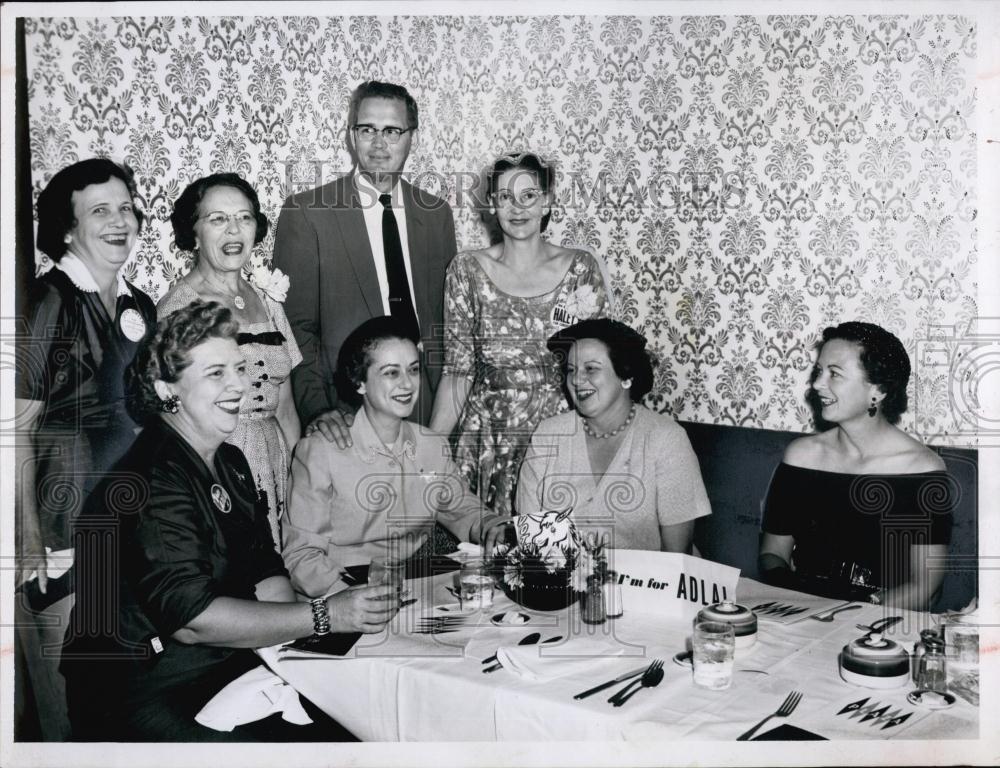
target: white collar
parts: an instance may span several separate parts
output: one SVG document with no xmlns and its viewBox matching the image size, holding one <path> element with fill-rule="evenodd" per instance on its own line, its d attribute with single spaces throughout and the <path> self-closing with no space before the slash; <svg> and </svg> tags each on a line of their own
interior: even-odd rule
<svg viewBox="0 0 1000 768">
<path fill-rule="evenodd" d="M 383 193 L 376 187 L 372 183 L 360 170 L 356 165 L 354 173 L 355 183 L 361 195 L 361 199 L 363 204 L 370 200 L 377 202 L 379 198 Z M 393 186 L 389 193 L 391 197 L 391 205 L 395 208 L 400 208 L 403 204 L 401 189 L 401 177 Z"/>
<path fill-rule="evenodd" d="M 59 261 L 54 263 L 54 266 L 64 273 L 79 290 L 86 292 L 99 292 L 99 287 L 91 272 L 87 266 L 81 259 L 71 252 L 67 251 Z M 116 297 L 130 294 L 130 290 L 120 269 L 116 275 L 117 283 L 117 290 Z"/>
</svg>

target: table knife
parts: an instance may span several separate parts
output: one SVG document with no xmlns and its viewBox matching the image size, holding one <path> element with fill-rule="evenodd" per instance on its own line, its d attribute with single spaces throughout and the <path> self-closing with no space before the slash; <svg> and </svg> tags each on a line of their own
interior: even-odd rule
<svg viewBox="0 0 1000 768">
<path fill-rule="evenodd" d="M 648 665 L 644 665 L 632 671 L 623 674 L 615 678 L 597 686 L 575 695 L 573 698 L 579 700 L 619 683 L 642 674 L 647 669 Z"/>
</svg>

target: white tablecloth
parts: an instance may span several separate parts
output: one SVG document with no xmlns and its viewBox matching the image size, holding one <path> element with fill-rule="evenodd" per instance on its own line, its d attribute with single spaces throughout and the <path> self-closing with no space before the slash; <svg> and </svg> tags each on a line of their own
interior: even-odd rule
<svg viewBox="0 0 1000 768">
<path fill-rule="evenodd" d="M 979 709 L 961 699 L 949 710 L 931 711 L 910 705 L 905 698 L 912 684 L 886 692 L 849 685 L 838 674 L 838 653 L 845 644 L 864 633 L 855 627 L 890 614 L 906 617 L 886 634 L 910 649 L 922 629 L 933 625 L 930 615 L 870 606 L 840 614 L 830 623 L 808 620 L 786 626 L 760 621 L 757 645 L 738 653 L 733 687 L 720 693 L 695 687 L 690 670 L 673 663 L 672 656 L 689 645 L 689 623 L 630 612 L 595 629 L 580 622 L 578 605 L 552 614 L 527 611 L 532 620 L 526 625 L 498 627 L 488 623 L 491 614 L 518 608 L 501 596 L 482 622 L 455 633 L 417 636 L 406 631 L 437 605 L 455 602 L 447 590 L 451 575 L 410 584 L 418 602 L 400 614 L 387 634 L 364 636 L 349 658 L 287 658 L 273 648 L 260 651 L 265 660 L 277 674 L 364 741 L 731 740 L 777 709 L 791 690 L 803 692 L 802 701 L 791 717 L 771 720 L 757 735 L 786 723 L 832 739 L 978 739 Z M 486 675 L 480 662 L 501 644 L 512 645 L 533 630 L 545 639 L 594 631 L 624 645 L 621 656 L 596 660 L 587 672 L 544 682 L 528 682 L 503 669 Z M 621 685 L 577 702 L 573 695 L 655 658 L 664 659 L 665 678 L 658 687 L 639 692 L 624 707 L 614 708 L 606 700 Z M 741 580 L 737 599 L 746 605 L 797 596 L 750 580 Z M 552 643 L 543 652 L 559 653 L 559 643 Z"/>
</svg>

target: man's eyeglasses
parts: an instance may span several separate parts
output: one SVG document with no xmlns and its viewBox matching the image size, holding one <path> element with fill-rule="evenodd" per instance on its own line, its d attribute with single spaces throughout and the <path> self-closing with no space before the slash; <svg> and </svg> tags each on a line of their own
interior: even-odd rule
<svg viewBox="0 0 1000 768">
<path fill-rule="evenodd" d="M 496 205 L 503 207 L 509 206 L 516 203 L 519 207 L 526 208 L 531 207 L 542 198 L 543 193 L 540 189 L 534 188 L 529 188 L 522 191 L 516 195 L 509 191 L 504 189 L 497 191 L 494 197 Z"/>
<path fill-rule="evenodd" d="M 230 223 L 235 222 L 240 229 L 248 229 L 252 227 L 256 227 L 257 220 L 254 214 L 248 211 L 242 211 L 232 214 L 228 214 L 221 212 L 212 212 L 202 216 L 198 217 L 198 220 L 204 220 L 212 227 L 220 230 L 228 227 Z"/>
<path fill-rule="evenodd" d="M 373 140 L 377 136 L 381 136 L 382 139 L 389 144 L 397 144 L 403 135 L 416 129 L 413 128 L 401 128 L 394 126 L 388 126 L 381 129 L 376 129 L 373 125 L 365 124 L 356 124 L 354 129 L 359 139 L 368 142 Z"/>
</svg>

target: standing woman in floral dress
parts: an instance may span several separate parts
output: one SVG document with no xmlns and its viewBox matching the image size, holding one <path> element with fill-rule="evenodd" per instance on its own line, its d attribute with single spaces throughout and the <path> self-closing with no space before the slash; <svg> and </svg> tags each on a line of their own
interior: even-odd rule
<svg viewBox="0 0 1000 768">
<path fill-rule="evenodd" d="M 567 409 L 557 362 L 545 345 L 548 337 L 570 324 L 607 314 L 608 296 L 600 265 L 589 252 L 554 245 L 542 237 L 552 212 L 554 169 L 532 153 L 500 156 L 487 174 L 490 210 L 496 216 L 503 240 L 487 248 L 458 254 L 448 267 L 445 289 L 445 362 L 432 413 L 430 428 L 452 437 L 456 463 L 472 489 L 498 514 L 510 516 L 518 471 L 532 433 L 541 420 Z"/>
<path fill-rule="evenodd" d="M 281 304 L 288 289 L 288 279 L 278 271 L 272 273 L 261 267 L 253 272 L 250 283 L 241 275 L 255 245 L 264 239 L 269 225 L 253 186 L 234 173 L 219 173 L 198 179 L 189 185 L 176 201 L 171 216 L 177 247 L 194 252 L 195 264 L 190 272 L 174 284 L 156 307 L 160 319 L 198 299 L 219 302 L 228 307 L 239 324 L 238 344 L 246 359 L 251 388 L 241 402 L 238 427 L 226 440 L 244 451 L 259 491 L 267 497 L 270 527 L 276 548 L 280 550 L 280 521 L 285 508 L 288 471 L 292 449 L 300 437 L 300 424 L 292 397 L 290 373 L 302 358 Z"/>
</svg>

